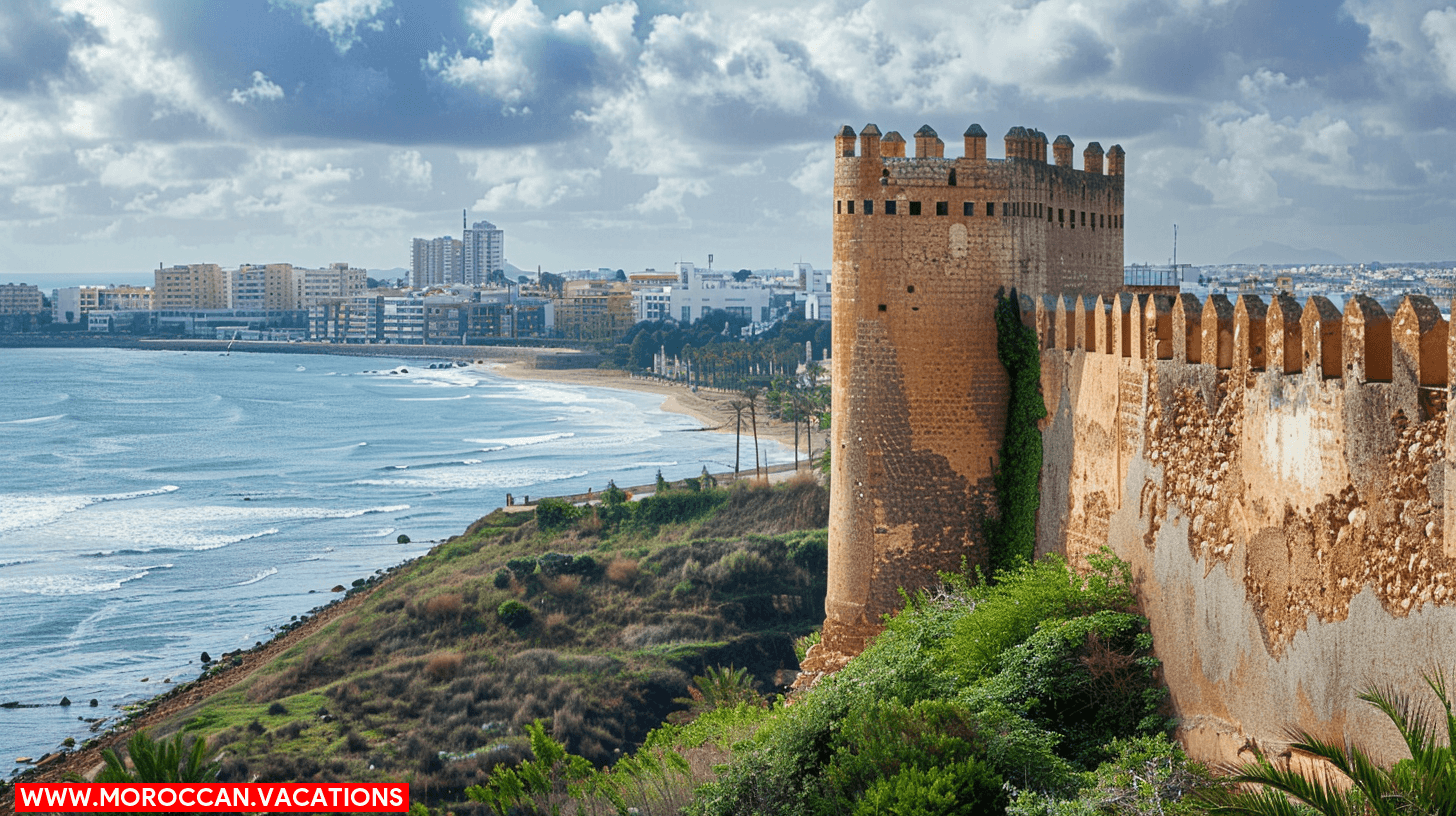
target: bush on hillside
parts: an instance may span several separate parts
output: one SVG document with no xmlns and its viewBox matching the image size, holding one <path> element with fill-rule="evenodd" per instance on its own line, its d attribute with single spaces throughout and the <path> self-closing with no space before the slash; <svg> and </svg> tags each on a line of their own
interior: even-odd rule
<svg viewBox="0 0 1456 816">
<path fill-rule="evenodd" d="M 514 629 L 519 628 L 529 623 L 533 617 L 530 607 L 519 601 L 512 599 L 501 603 L 497 609 L 497 618 L 504 625 Z"/>
<path fill-rule="evenodd" d="M 558 530 L 567 526 L 583 515 L 584 509 L 564 500 L 555 498 L 547 498 L 539 501 L 535 510 L 535 517 L 539 530 L 546 532 Z"/>
</svg>

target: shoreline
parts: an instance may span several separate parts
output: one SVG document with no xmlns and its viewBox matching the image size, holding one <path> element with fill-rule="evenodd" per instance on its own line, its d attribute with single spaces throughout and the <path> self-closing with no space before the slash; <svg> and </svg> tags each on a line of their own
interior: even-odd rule
<svg viewBox="0 0 1456 816">
<path fill-rule="evenodd" d="M 660 410 L 692 417 L 704 426 L 703 431 L 735 434 L 737 417 L 729 403 L 741 397 L 738 392 L 701 388 L 695 391 L 685 384 L 635 376 L 618 369 L 547 369 L 527 367 L 523 360 L 506 362 L 488 361 L 489 370 L 507 379 L 548 382 L 589 387 L 611 388 L 661 396 Z M 761 406 L 758 421 L 758 437 L 760 441 L 776 441 L 792 451 L 795 445 L 794 424 L 770 418 Z M 742 434 L 747 443 L 744 470 L 752 467 L 752 430 L 748 414 L 744 412 Z M 814 451 L 821 452 L 827 441 L 827 430 L 814 433 Z M 802 427 L 799 432 L 799 449 L 802 457 L 805 450 L 805 435 Z"/>
</svg>

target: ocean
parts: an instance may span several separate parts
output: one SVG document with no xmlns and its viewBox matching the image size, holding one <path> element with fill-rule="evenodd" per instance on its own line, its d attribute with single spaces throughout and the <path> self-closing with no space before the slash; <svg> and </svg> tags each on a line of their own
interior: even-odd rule
<svg viewBox="0 0 1456 816">
<path fill-rule="evenodd" d="M 93 735 L 83 718 L 117 717 L 120 706 L 157 695 L 198 675 L 203 650 L 215 656 L 270 638 L 278 625 L 336 597 L 330 590 L 414 557 L 514 497 L 559 495 L 652 482 L 659 470 L 670 479 L 733 469 L 734 435 L 702 432 L 692 418 L 659 410 L 660 397 L 630 391 L 505 379 L 482 367 L 435 370 L 408 359 L 104 349 L 6 349 L 0 353 L 0 701 L 23 706 L 0 709 L 0 771 L 18 772 L 14 758 L 55 751 L 67 736 L 80 743 Z M 792 453 L 776 443 L 762 443 L 771 463 L 791 461 Z"/>
</svg>

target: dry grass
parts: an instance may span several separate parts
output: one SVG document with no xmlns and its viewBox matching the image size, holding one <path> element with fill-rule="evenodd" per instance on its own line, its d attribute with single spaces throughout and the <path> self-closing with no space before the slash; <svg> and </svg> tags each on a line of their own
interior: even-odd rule
<svg viewBox="0 0 1456 816">
<path fill-rule="evenodd" d="M 424 606 L 425 617 L 435 620 L 460 617 L 463 610 L 463 600 L 460 594 L 452 593 L 445 593 L 429 599 Z"/>
<path fill-rule="evenodd" d="M 425 674 L 435 682 L 443 682 L 453 679 L 459 672 L 463 659 L 460 654 L 452 652 L 437 653 L 429 660 L 424 669 Z"/>
<path fill-rule="evenodd" d="M 607 580 L 615 584 L 625 586 L 635 582 L 639 574 L 638 561 L 619 557 L 612 560 L 608 565 L 605 573 Z"/>
<path fill-rule="evenodd" d="M 577 592 L 581 585 L 583 579 L 578 575 L 560 575 L 542 577 L 542 586 L 552 595 L 558 597 L 567 597 Z"/>
</svg>

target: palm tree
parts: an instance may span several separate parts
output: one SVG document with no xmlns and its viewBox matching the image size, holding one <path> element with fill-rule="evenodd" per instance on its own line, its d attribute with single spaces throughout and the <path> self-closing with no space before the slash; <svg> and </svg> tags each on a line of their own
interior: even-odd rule
<svg viewBox="0 0 1456 816">
<path fill-rule="evenodd" d="M 748 403 L 738 400 L 733 400 L 728 403 L 729 407 L 735 411 L 736 420 L 735 437 L 735 458 L 734 475 L 735 481 L 740 468 L 742 412 L 748 409 Z"/>
<path fill-rule="evenodd" d="M 177 734 L 172 741 L 155 741 L 139 730 L 128 740 L 127 750 L 133 768 L 129 771 L 121 758 L 110 747 L 102 752 L 106 767 L 96 776 L 95 782 L 120 783 L 143 782 L 180 782 L 201 783 L 214 781 L 220 769 L 220 763 L 203 764 L 207 749 L 205 737 L 194 738 L 189 748 L 184 749 L 182 733 Z"/>
<path fill-rule="evenodd" d="M 743 390 L 744 398 L 748 404 L 750 415 L 754 440 L 755 466 L 755 478 L 762 478 L 760 471 L 760 453 L 756 422 L 756 412 L 758 401 L 760 397 L 760 391 L 755 387 L 750 387 Z"/>
<path fill-rule="evenodd" d="M 1456 757 L 1451 746 L 1456 743 L 1456 720 L 1442 674 L 1424 677 L 1440 703 L 1436 709 L 1421 705 L 1394 689 L 1372 688 L 1359 697 L 1379 709 L 1395 725 L 1411 756 L 1386 769 L 1379 766 L 1360 747 L 1323 740 L 1299 729 L 1292 732 L 1291 748 L 1324 760 L 1347 778 L 1337 784 L 1326 777 L 1310 778 L 1292 770 L 1278 767 L 1261 754 L 1257 761 L 1240 767 L 1230 781 L 1239 785 L 1262 785 L 1260 790 L 1224 788 L 1200 794 L 1214 815 L 1289 816 L 1300 812 L 1293 803 L 1301 803 L 1326 816 L 1402 816 L 1406 814 L 1456 814 Z"/>
</svg>

